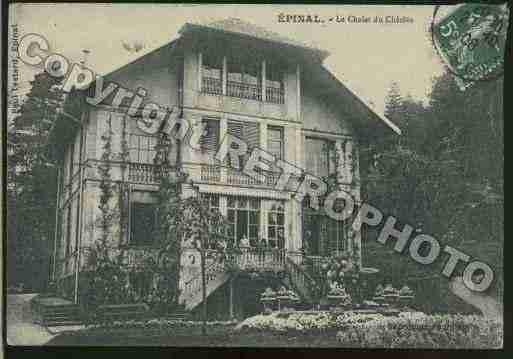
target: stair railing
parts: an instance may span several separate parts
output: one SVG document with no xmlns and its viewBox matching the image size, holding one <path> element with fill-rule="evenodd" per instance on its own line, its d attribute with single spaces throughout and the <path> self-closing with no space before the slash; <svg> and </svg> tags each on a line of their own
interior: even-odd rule
<svg viewBox="0 0 513 359">
<path fill-rule="evenodd" d="M 202 276 L 201 272 L 183 284 L 182 293 L 182 297 L 185 303 L 201 292 L 202 288 Z M 206 285 L 208 286 L 209 283 L 219 278 L 219 276 L 225 273 L 225 265 L 224 260 L 220 262 L 217 258 L 214 261 L 214 262 L 205 267 L 205 275 Z"/>
<path fill-rule="evenodd" d="M 292 285 L 299 293 L 302 296 L 307 300 L 311 302 L 318 300 L 320 293 L 320 287 L 316 281 L 307 273 L 297 261 L 297 259 L 293 259 L 293 254 L 287 254 L 285 262 L 285 269 L 289 276 Z"/>
</svg>

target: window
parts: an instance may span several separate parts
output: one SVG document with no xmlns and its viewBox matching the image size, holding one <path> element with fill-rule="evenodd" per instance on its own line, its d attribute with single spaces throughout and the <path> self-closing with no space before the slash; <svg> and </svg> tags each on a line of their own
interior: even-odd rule
<svg viewBox="0 0 513 359">
<path fill-rule="evenodd" d="M 303 246 L 308 255 L 317 256 L 329 256 L 337 252 L 345 251 L 346 247 L 346 239 L 344 222 L 335 220 L 321 213 L 312 210 L 304 204 L 303 207 Z"/>
<path fill-rule="evenodd" d="M 228 237 L 233 239 L 233 244 L 239 244 L 243 237 L 247 238 L 252 246 L 256 246 L 258 243 L 258 238 L 260 222 L 260 200 L 251 198 L 229 196 L 227 199 L 227 210 L 228 232 Z"/>
<path fill-rule="evenodd" d="M 202 151 L 207 152 L 211 152 L 216 153 L 218 149 L 219 145 L 220 129 L 219 124 L 219 120 L 213 119 L 202 119 L 204 125 L 205 123 L 205 129 L 201 138 L 200 139 L 200 144 Z"/>
<path fill-rule="evenodd" d="M 252 149 L 259 146 L 260 142 L 260 131 L 258 123 L 243 122 L 233 121 L 228 121 L 228 126 L 227 131 L 228 133 L 241 139 L 248 145 L 248 149 L 247 153 L 239 158 L 241 169 L 244 165 L 249 157 Z"/>
<path fill-rule="evenodd" d="M 257 100 L 261 100 L 261 61 L 249 61 L 233 60 L 227 66 L 227 95 L 229 96 Z"/>
<path fill-rule="evenodd" d="M 156 154 L 156 150 L 157 138 L 153 136 L 138 135 L 132 134 L 130 136 L 130 147 L 129 145 L 130 160 L 131 162 L 140 163 L 153 164 Z"/>
<path fill-rule="evenodd" d="M 266 101 L 280 104 L 284 104 L 284 94 L 283 71 L 278 66 L 271 63 L 266 63 Z"/>
<path fill-rule="evenodd" d="M 267 233 L 268 245 L 273 248 L 284 249 L 284 230 L 285 218 L 284 201 L 273 201 L 270 205 L 270 209 L 268 213 L 268 229 Z"/>
<path fill-rule="evenodd" d="M 206 53 L 202 55 L 202 91 L 206 93 L 213 94 L 222 95 L 222 81 L 223 61 L 223 57 L 216 55 L 212 53 Z"/>
<path fill-rule="evenodd" d="M 277 159 L 283 159 L 284 154 L 283 148 L 284 150 L 283 143 L 283 128 L 275 126 L 269 126 L 267 135 L 268 139 L 267 148 L 268 152 L 272 153 Z"/>
<path fill-rule="evenodd" d="M 131 203 L 130 224 L 130 245 L 140 246 L 151 245 L 157 233 L 158 228 L 157 217 L 157 208 L 156 204 L 148 203 L 139 203 L 135 202 Z"/>
<path fill-rule="evenodd" d="M 332 163 L 334 159 L 334 142 L 325 139 L 313 138 L 307 137 L 305 145 L 306 168 L 307 172 L 311 173 L 319 177 L 325 177 L 334 172 L 335 169 Z"/>
</svg>

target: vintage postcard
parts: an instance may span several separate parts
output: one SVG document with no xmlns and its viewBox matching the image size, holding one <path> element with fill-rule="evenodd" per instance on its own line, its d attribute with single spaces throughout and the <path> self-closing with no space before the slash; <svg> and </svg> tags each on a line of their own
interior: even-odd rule
<svg viewBox="0 0 513 359">
<path fill-rule="evenodd" d="M 504 225 L 503 76 L 511 4 L 405 5 L 252 5 L 11 3 L 8 9 L 7 86 L 6 148 L 7 153 L 5 269 L 6 345 L 80 346 L 426 348 L 503 348 L 503 261 Z"/>
</svg>

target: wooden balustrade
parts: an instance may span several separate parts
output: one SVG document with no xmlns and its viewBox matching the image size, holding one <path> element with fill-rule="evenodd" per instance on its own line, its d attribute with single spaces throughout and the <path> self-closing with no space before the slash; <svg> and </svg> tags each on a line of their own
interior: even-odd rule
<svg viewBox="0 0 513 359">
<path fill-rule="evenodd" d="M 159 182 L 161 176 L 169 176 L 174 168 L 166 166 L 159 166 L 150 164 L 140 163 L 129 163 L 129 180 L 130 182 L 150 184 L 155 184 Z"/>
<path fill-rule="evenodd" d="M 218 78 L 203 76 L 202 77 L 202 92 L 210 94 L 218 95 L 222 95 L 222 80 Z"/>
<path fill-rule="evenodd" d="M 257 85 L 236 82 L 232 81 L 227 81 L 227 96 L 249 99 L 260 101 L 262 97 L 262 90 L 261 86 Z"/>
<path fill-rule="evenodd" d="M 279 104 L 283 104 L 284 102 L 284 93 L 283 89 L 279 88 L 270 87 L 266 87 L 266 101 L 269 102 Z"/>
<path fill-rule="evenodd" d="M 241 248 L 241 252 L 235 255 L 236 264 L 240 270 L 245 271 L 283 271 L 285 262 L 285 251 L 281 249 L 269 249 L 247 248 Z"/>
<path fill-rule="evenodd" d="M 242 171 L 231 168 L 214 165 L 201 165 L 200 177 L 201 181 L 212 183 L 225 183 L 233 185 L 259 186 L 264 187 L 273 187 L 277 181 L 280 175 L 279 173 L 275 173 L 269 172 L 261 173 L 256 177 L 252 177 L 245 174 Z"/>
<path fill-rule="evenodd" d="M 318 297 L 320 293 L 320 288 L 318 284 L 305 270 L 301 264 L 298 264 L 297 259 L 292 257 L 288 255 L 285 261 L 285 269 L 289 276 L 291 282 L 294 287 L 301 295 L 303 297 L 310 301 L 315 301 Z"/>
<path fill-rule="evenodd" d="M 201 167 L 201 180 L 207 182 L 213 182 L 217 183 L 221 181 L 221 166 L 203 165 Z"/>
</svg>

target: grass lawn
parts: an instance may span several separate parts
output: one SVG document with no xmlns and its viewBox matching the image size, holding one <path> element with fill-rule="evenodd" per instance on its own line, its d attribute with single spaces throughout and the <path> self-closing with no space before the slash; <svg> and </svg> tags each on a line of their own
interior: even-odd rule
<svg viewBox="0 0 513 359">
<path fill-rule="evenodd" d="M 183 327 L 178 327 L 171 330 L 166 330 L 165 334 L 154 331 L 146 331 L 142 329 L 128 331 L 120 329 L 110 332 L 99 329 L 92 329 L 70 333 L 64 333 L 52 340 L 46 345 L 77 345 L 100 346 L 167 346 L 180 347 L 220 346 L 243 347 L 247 346 L 256 347 L 260 346 L 271 347 L 341 347 L 335 338 L 336 332 L 299 335 L 276 334 L 264 332 L 233 332 L 233 326 L 208 326 L 207 336 L 201 336 L 201 326 Z"/>
</svg>

